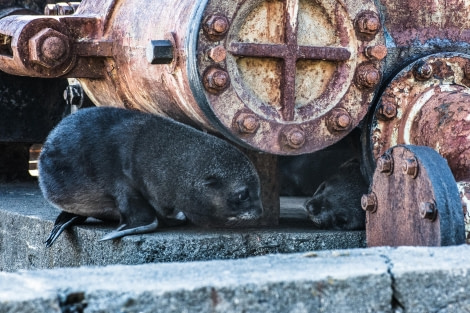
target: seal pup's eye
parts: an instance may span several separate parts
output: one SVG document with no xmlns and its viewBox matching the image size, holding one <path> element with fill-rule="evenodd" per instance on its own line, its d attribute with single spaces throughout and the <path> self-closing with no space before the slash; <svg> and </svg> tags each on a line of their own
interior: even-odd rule
<svg viewBox="0 0 470 313">
<path fill-rule="evenodd" d="M 248 200 L 249 198 L 249 193 L 248 189 L 244 189 L 238 193 L 237 196 L 236 195 L 238 201 L 243 202 Z"/>
</svg>

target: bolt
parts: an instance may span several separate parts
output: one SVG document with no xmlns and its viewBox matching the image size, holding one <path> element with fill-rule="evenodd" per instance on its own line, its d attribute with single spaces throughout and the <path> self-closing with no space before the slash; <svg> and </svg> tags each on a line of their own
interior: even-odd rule
<svg viewBox="0 0 470 313">
<path fill-rule="evenodd" d="M 414 77 L 418 80 L 425 80 L 430 79 L 433 73 L 433 69 L 431 65 L 425 62 L 421 61 L 422 62 L 417 62 L 414 68 Z"/>
<path fill-rule="evenodd" d="M 61 2 L 59 3 L 56 4 L 56 5 L 58 9 L 58 15 L 72 15 L 74 12 L 74 10 L 72 6 L 67 3 Z"/>
<path fill-rule="evenodd" d="M 301 148 L 304 144 L 306 140 L 305 138 L 305 134 L 301 129 L 297 128 L 291 128 L 286 130 L 285 131 L 284 129 L 282 133 L 286 143 L 289 147 L 296 149 Z"/>
<path fill-rule="evenodd" d="M 382 173 L 390 175 L 393 171 L 393 159 L 390 153 L 386 153 L 380 157 L 377 161 L 377 169 L 378 169 L 380 173 Z"/>
<path fill-rule="evenodd" d="M 371 213 L 375 213 L 377 210 L 377 198 L 375 193 L 374 192 L 370 192 L 372 193 L 362 195 L 361 200 L 361 205 L 362 209 L 366 211 Z"/>
<path fill-rule="evenodd" d="M 390 120 L 396 117 L 397 113 L 397 106 L 392 102 L 388 99 L 387 100 L 383 99 L 382 98 L 382 102 L 377 111 L 377 116 L 380 120 L 385 121 L 386 121 Z"/>
<path fill-rule="evenodd" d="M 31 61 L 47 68 L 52 68 L 60 65 L 68 58 L 70 50 L 69 40 L 67 36 L 51 28 L 45 28 L 32 37 L 29 41 L 29 49 Z"/>
<path fill-rule="evenodd" d="M 373 59 L 380 60 L 384 59 L 387 54 L 387 47 L 383 45 L 378 45 L 376 46 L 370 46 L 365 49 L 365 54 L 369 59 Z"/>
<path fill-rule="evenodd" d="M 378 84 L 381 78 L 380 76 L 380 72 L 371 64 L 367 64 L 365 65 L 359 66 L 356 72 L 355 79 L 356 84 L 360 86 L 360 87 L 371 88 Z"/>
<path fill-rule="evenodd" d="M 225 16 L 216 14 L 209 17 L 203 25 L 203 28 L 205 32 L 209 37 L 214 36 L 216 40 L 220 39 L 220 36 L 223 36 L 228 31 L 229 27 L 229 22 L 227 18 Z"/>
<path fill-rule="evenodd" d="M 208 54 L 211 59 L 216 62 L 221 62 L 225 60 L 226 56 L 226 52 L 225 48 L 221 45 L 220 45 L 210 49 L 209 54 Z"/>
<path fill-rule="evenodd" d="M 402 168 L 404 173 L 407 175 L 411 176 L 412 178 L 416 178 L 418 173 L 418 163 L 416 159 L 417 158 L 411 157 L 413 158 L 408 158 L 404 160 L 403 166 Z"/>
<path fill-rule="evenodd" d="M 151 64 L 170 64 L 173 59 L 173 46 L 170 40 L 151 40 L 147 46 L 146 51 L 146 55 L 147 61 Z"/>
<path fill-rule="evenodd" d="M 56 4 L 47 4 L 45 7 L 44 11 L 44 15 L 58 15 L 58 8 Z"/>
<path fill-rule="evenodd" d="M 375 12 L 369 11 L 365 11 L 360 14 L 357 20 L 356 24 L 356 28 L 358 32 L 363 34 L 370 35 L 376 35 L 379 30 L 381 26 L 380 20 L 378 16 Z"/>
<path fill-rule="evenodd" d="M 254 114 L 246 113 L 241 113 L 237 118 L 236 122 L 238 126 L 239 131 L 242 133 L 255 133 L 259 127 L 259 123 L 258 119 Z"/>
<path fill-rule="evenodd" d="M 436 219 L 437 215 L 437 210 L 436 205 L 432 202 L 422 202 L 421 204 L 420 202 L 419 212 L 422 218 L 432 220 L 430 221 L 434 221 Z"/>
<path fill-rule="evenodd" d="M 330 132 L 334 132 L 343 131 L 349 129 L 351 125 L 352 121 L 350 115 L 345 109 L 339 108 L 333 110 L 328 120 L 327 121 L 327 127 Z"/>
<path fill-rule="evenodd" d="M 216 93 L 220 92 L 224 90 L 229 86 L 230 82 L 230 78 L 228 73 L 224 70 L 220 68 L 215 67 L 211 67 L 205 71 L 204 76 L 203 83 L 206 89 L 207 90 L 212 93 Z"/>
</svg>

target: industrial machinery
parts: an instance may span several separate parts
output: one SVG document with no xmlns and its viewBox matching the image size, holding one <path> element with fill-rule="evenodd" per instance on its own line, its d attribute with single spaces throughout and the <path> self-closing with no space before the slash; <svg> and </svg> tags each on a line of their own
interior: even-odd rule
<svg viewBox="0 0 470 313">
<path fill-rule="evenodd" d="M 80 2 L 47 4 L 43 15 L 27 15 L 20 11 L 0 16 L 0 70 L 7 74 L 54 80 L 76 78 L 95 105 L 124 107 L 168 116 L 203 130 L 221 135 L 246 150 L 260 170 L 266 197 L 276 191 L 276 181 L 266 159 L 275 163 L 275 155 L 297 155 L 318 151 L 337 142 L 359 126 L 363 129 L 362 158 L 364 174 L 380 192 L 375 192 L 376 203 L 384 203 L 379 197 L 396 198 L 399 205 L 402 195 L 392 188 L 393 184 L 375 184 L 372 180 L 377 161 L 384 155 L 398 153 L 393 147 L 400 144 L 430 146 L 446 158 L 457 181 L 469 181 L 470 165 L 467 160 L 469 121 L 470 41 L 469 3 L 465 0 L 424 2 L 404 0 L 261 0 L 243 1 L 201 0 L 197 1 L 177 0 L 84 0 Z M 438 159 L 437 155 L 407 146 L 396 149 L 414 153 L 416 162 L 427 168 L 415 177 L 432 183 L 424 189 L 431 193 L 443 187 L 429 175 L 429 163 L 423 153 Z M 453 201 L 442 201 L 436 211 L 457 210 L 463 220 L 462 208 Z M 370 202 L 373 197 L 364 196 L 363 207 L 373 214 Z M 407 210 L 420 214 L 420 208 L 402 207 Z M 459 193 L 451 191 L 448 196 L 455 200 Z M 438 225 L 439 213 L 429 222 Z M 446 184 L 456 184 L 451 175 Z M 449 231 L 441 225 L 438 232 Z M 275 200 L 270 211 L 276 211 Z"/>
</svg>

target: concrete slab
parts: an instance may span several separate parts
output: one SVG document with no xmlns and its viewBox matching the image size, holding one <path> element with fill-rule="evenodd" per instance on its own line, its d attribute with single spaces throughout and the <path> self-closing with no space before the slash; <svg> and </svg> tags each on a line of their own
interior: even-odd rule
<svg viewBox="0 0 470 313">
<path fill-rule="evenodd" d="M 31 313 L 70 312 L 226 312 L 293 312 L 297 313 L 310 312 L 391 312 L 392 289 L 388 267 L 383 257 L 375 251 L 360 250 L 356 251 L 337 251 L 305 254 L 273 255 L 236 260 L 225 260 L 183 263 L 165 263 L 130 266 L 116 265 L 99 268 L 83 268 L 28 271 L 21 271 L 14 273 L 0 273 L 0 312 L 27 312 Z"/>
<path fill-rule="evenodd" d="M 61 236 L 51 249 L 45 249 L 44 242 L 52 227 L 58 211 L 47 203 L 35 183 L 19 183 L 15 184 L 0 184 L 0 271 L 13 271 L 19 269 L 32 269 L 92 265 L 129 264 L 220 259 L 233 259 L 275 253 L 288 253 L 317 250 L 365 247 L 365 233 L 361 231 L 323 231 L 314 229 L 302 208 L 303 198 L 281 198 L 281 218 L 279 227 L 235 230 L 219 229 L 204 229 L 190 226 L 166 228 L 152 234 L 125 237 L 119 240 L 102 242 L 98 241 L 104 234 L 114 229 L 116 225 L 111 225 L 96 221 L 75 227 Z"/>
</svg>

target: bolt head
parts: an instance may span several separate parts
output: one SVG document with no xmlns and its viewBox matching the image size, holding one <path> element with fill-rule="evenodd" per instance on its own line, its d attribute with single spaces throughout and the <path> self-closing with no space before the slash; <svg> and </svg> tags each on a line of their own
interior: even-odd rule
<svg viewBox="0 0 470 313">
<path fill-rule="evenodd" d="M 147 46 L 146 51 L 146 55 L 147 61 L 151 64 L 170 64 L 173 59 L 173 46 L 170 40 L 151 40 Z"/>
<path fill-rule="evenodd" d="M 420 204 L 419 211 L 419 212 L 422 218 L 427 219 L 433 221 L 436 219 L 437 215 L 437 210 L 436 205 L 432 202 L 423 202 Z"/>
<path fill-rule="evenodd" d="M 377 160 L 377 170 L 381 173 L 382 173 L 390 175 L 393 171 L 393 159 L 391 155 L 387 153 L 383 155 Z"/>
<path fill-rule="evenodd" d="M 409 158 L 405 159 L 402 167 L 404 174 L 405 174 L 413 178 L 416 178 L 418 173 L 418 163 L 416 159 L 417 158 L 411 157 L 413 158 Z"/>
<path fill-rule="evenodd" d="M 254 133 L 258 130 L 259 126 L 259 121 L 257 117 L 253 114 L 247 113 L 241 113 L 237 118 L 236 122 L 238 126 L 238 129 L 240 133 Z"/>
<path fill-rule="evenodd" d="M 284 139 L 285 144 L 291 148 L 295 149 L 299 149 L 300 148 L 305 144 L 306 140 L 304 131 L 299 128 L 296 127 L 292 128 L 286 129 L 282 131 L 282 135 Z"/>
<path fill-rule="evenodd" d="M 370 46 L 365 49 L 365 54 L 369 59 L 380 60 L 384 59 L 387 54 L 387 47 L 383 45 L 379 45 L 375 46 Z"/>
<path fill-rule="evenodd" d="M 356 21 L 356 30 L 358 33 L 366 36 L 368 40 L 371 40 L 377 34 L 381 27 L 381 23 L 379 17 L 375 12 L 369 11 L 365 11 L 360 13 Z"/>
<path fill-rule="evenodd" d="M 427 63 L 423 62 L 418 62 L 414 68 L 414 71 L 413 71 L 415 79 L 420 80 L 426 80 L 431 78 L 433 74 L 433 69 L 431 65 Z"/>
<path fill-rule="evenodd" d="M 380 81 L 381 80 L 381 76 L 379 70 L 375 68 L 372 64 L 366 64 L 358 67 L 356 71 L 355 77 L 355 81 L 358 86 L 364 88 L 372 88 L 376 86 Z"/>
<path fill-rule="evenodd" d="M 207 91 L 212 93 L 217 94 L 225 90 L 229 87 L 230 83 L 230 78 L 228 73 L 224 69 L 216 67 L 209 67 L 205 72 L 203 76 L 203 85 Z"/>
<path fill-rule="evenodd" d="M 380 120 L 387 121 L 392 119 L 396 117 L 397 113 L 397 107 L 392 101 L 382 99 L 382 103 L 379 107 L 377 112 L 377 116 Z"/>
<path fill-rule="evenodd" d="M 67 36 L 51 28 L 45 28 L 32 37 L 29 41 L 29 49 L 31 61 L 44 67 L 49 68 L 53 68 L 62 64 L 70 55 L 70 42 Z"/>
<path fill-rule="evenodd" d="M 221 62 L 225 60 L 226 56 L 226 49 L 221 45 L 220 45 L 210 49 L 208 56 L 215 62 Z"/>
<path fill-rule="evenodd" d="M 332 110 L 331 117 L 327 120 L 327 127 L 330 132 L 337 132 L 344 131 L 349 129 L 352 123 L 352 120 L 350 114 L 344 109 L 340 108 Z"/>
<path fill-rule="evenodd" d="M 215 14 L 207 18 L 206 20 L 203 24 L 203 29 L 205 33 L 212 40 L 216 40 L 214 41 L 220 40 L 220 38 L 224 36 L 227 32 L 229 30 L 230 24 L 228 20 L 225 16 L 219 14 Z"/>
<path fill-rule="evenodd" d="M 377 210 L 377 198 L 374 192 L 369 193 L 371 194 L 364 194 L 361 198 L 361 205 L 362 209 L 366 211 L 371 213 L 375 213 Z"/>
</svg>

